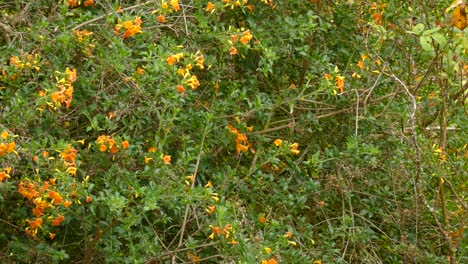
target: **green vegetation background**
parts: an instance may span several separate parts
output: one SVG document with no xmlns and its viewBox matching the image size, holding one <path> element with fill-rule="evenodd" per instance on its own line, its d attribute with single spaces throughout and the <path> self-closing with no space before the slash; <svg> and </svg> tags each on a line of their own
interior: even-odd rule
<svg viewBox="0 0 468 264">
<path fill-rule="evenodd" d="M 105 1 L 5 0 L 0 5 L 0 262 L 4 263 L 315 263 L 468 263 L 467 219 L 467 132 L 468 42 L 465 1 L 367 1 L 295 0 Z"/>
</svg>

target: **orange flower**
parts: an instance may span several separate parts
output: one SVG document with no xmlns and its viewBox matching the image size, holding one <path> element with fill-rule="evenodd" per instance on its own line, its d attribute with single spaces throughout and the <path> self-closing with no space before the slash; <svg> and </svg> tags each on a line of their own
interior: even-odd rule
<svg viewBox="0 0 468 264">
<path fill-rule="evenodd" d="M 64 203 L 64 205 L 67 209 L 72 203 L 72 202 L 68 200 L 67 199 Z"/>
<path fill-rule="evenodd" d="M 126 21 L 123 23 L 123 27 L 126 29 L 130 29 L 134 26 L 133 21 L 128 20 L 130 21 Z"/>
<path fill-rule="evenodd" d="M 28 220 L 29 224 L 32 229 L 38 228 L 42 225 L 43 221 L 42 218 L 36 218 L 34 221 Z"/>
<path fill-rule="evenodd" d="M 0 182 L 1 182 L 6 178 L 10 178 L 10 174 L 9 176 L 5 171 L 0 171 Z"/>
<path fill-rule="evenodd" d="M 127 149 L 129 146 L 129 142 L 126 140 L 121 143 L 123 149 Z"/>
<path fill-rule="evenodd" d="M 70 83 L 72 83 L 76 81 L 77 77 L 77 71 L 76 69 L 70 70 L 67 66 L 66 71 L 67 77 Z"/>
<path fill-rule="evenodd" d="M 55 226 L 59 226 L 61 223 L 62 222 L 66 219 L 65 218 L 63 215 L 59 215 L 54 219 L 52 221 L 52 225 Z"/>
<path fill-rule="evenodd" d="M 209 208 L 205 209 L 208 214 L 211 215 L 215 212 L 216 208 L 216 206 L 212 205 L 214 206 L 209 206 L 207 207 Z"/>
<path fill-rule="evenodd" d="M 223 234 L 223 230 L 219 227 L 215 227 L 211 226 L 213 233 L 218 234 L 218 235 Z"/>
<path fill-rule="evenodd" d="M 172 55 L 166 58 L 166 63 L 167 61 L 168 65 L 172 65 L 176 62 L 176 58 Z"/>
<path fill-rule="evenodd" d="M 174 11 L 178 11 L 180 10 L 180 6 L 179 5 L 178 0 L 171 0 L 170 2 Z"/>
<path fill-rule="evenodd" d="M 51 198 L 52 199 L 54 204 L 58 204 L 62 203 L 62 197 L 59 193 L 54 191 L 50 191 L 48 194 L 49 198 Z"/>
<path fill-rule="evenodd" d="M 68 3 L 71 8 L 77 7 L 78 5 L 78 1 L 76 0 L 68 0 Z"/>
<path fill-rule="evenodd" d="M 253 37 L 250 32 L 250 30 L 245 30 L 247 31 L 243 32 L 241 39 L 240 37 L 240 42 L 244 45 L 246 45 Z"/>
<path fill-rule="evenodd" d="M 107 146 L 103 144 L 101 144 L 99 148 L 99 149 L 101 152 L 105 152 L 107 150 Z"/>
<path fill-rule="evenodd" d="M 268 264 L 277 264 L 277 262 L 274 258 L 270 258 L 272 259 L 269 259 Z"/>
<path fill-rule="evenodd" d="M 363 61 L 359 61 L 357 64 L 357 65 L 361 70 L 364 66 L 364 65 Z"/>
<path fill-rule="evenodd" d="M 150 147 L 148 150 L 148 152 L 152 153 L 156 152 L 156 147 L 152 146 L 154 147 Z"/>
<path fill-rule="evenodd" d="M 259 217 L 258 221 L 261 223 L 265 223 L 266 219 L 264 215 L 263 214 Z"/>
<path fill-rule="evenodd" d="M 85 0 L 84 5 L 86 7 L 90 6 L 94 6 L 94 0 Z"/>
<path fill-rule="evenodd" d="M 323 75 L 323 78 L 327 80 L 331 79 L 332 76 L 329 74 L 327 73 Z"/>
<path fill-rule="evenodd" d="M 94 199 L 90 196 L 87 196 L 86 198 L 86 202 L 89 203 Z"/>
<path fill-rule="evenodd" d="M 278 139 L 277 138 L 274 142 L 273 141 L 274 145 L 278 147 L 282 145 L 283 141 L 284 140 Z"/>
<path fill-rule="evenodd" d="M 164 15 L 159 15 L 158 17 L 157 15 L 157 20 L 161 23 L 166 23 L 167 21 Z"/>
<path fill-rule="evenodd" d="M 335 79 L 335 84 L 336 88 L 338 88 L 342 94 L 344 91 L 345 83 L 344 81 L 345 77 L 343 76 L 336 76 Z"/>
<path fill-rule="evenodd" d="M 52 241 L 55 237 L 57 235 L 54 233 L 49 233 L 49 236 Z"/>
<path fill-rule="evenodd" d="M 184 93 L 185 91 L 185 90 L 184 86 L 180 85 L 178 85 L 177 88 L 177 92 L 180 93 Z"/>
<path fill-rule="evenodd" d="M 164 164 L 168 165 L 171 164 L 171 156 L 167 155 L 165 155 L 164 154 L 163 159 Z"/>
<path fill-rule="evenodd" d="M 230 47 L 229 52 L 230 55 L 237 55 L 238 54 L 238 50 L 234 47 Z"/>
<path fill-rule="evenodd" d="M 110 151 L 114 154 L 118 152 L 119 150 L 119 148 L 114 144 L 110 146 Z"/>
<path fill-rule="evenodd" d="M 180 68 L 177 70 L 177 74 L 182 75 L 180 76 L 185 76 L 186 72 L 187 72 L 186 69 Z"/>
<path fill-rule="evenodd" d="M 61 158 L 66 162 L 73 164 L 75 164 L 75 162 L 77 150 L 76 150 L 69 145 L 64 151 L 60 153 Z"/>
<path fill-rule="evenodd" d="M 136 72 L 137 72 L 138 75 L 140 75 L 144 74 L 145 70 L 144 72 L 144 69 L 143 69 L 139 67 L 138 67 Z"/>
<path fill-rule="evenodd" d="M 6 139 L 7 139 L 9 134 L 8 133 L 5 129 L 1 134 L 1 138 Z"/>
<path fill-rule="evenodd" d="M 11 142 L 7 144 L 7 153 L 9 153 L 13 152 L 16 145 L 16 144 L 15 142 Z"/>
<path fill-rule="evenodd" d="M 214 11 L 215 6 L 212 2 L 208 2 L 207 4 L 207 8 L 206 6 L 205 11 L 209 12 L 210 11 Z"/>
</svg>

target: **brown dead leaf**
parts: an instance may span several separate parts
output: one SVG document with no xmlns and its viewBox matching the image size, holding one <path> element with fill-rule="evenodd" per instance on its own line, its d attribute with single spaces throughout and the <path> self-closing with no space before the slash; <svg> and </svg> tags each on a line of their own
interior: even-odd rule
<svg viewBox="0 0 468 264">
<path fill-rule="evenodd" d="M 464 3 L 462 3 L 455 8 L 452 14 L 453 25 L 457 28 L 461 30 L 463 30 L 466 28 L 467 24 L 466 4 Z"/>
</svg>

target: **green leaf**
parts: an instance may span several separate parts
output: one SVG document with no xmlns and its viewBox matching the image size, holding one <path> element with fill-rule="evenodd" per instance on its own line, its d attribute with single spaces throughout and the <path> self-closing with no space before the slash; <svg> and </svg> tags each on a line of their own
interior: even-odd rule
<svg viewBox="0 0 468 264">
<path fill-rule="evenodd" d="M 414 27 L 411 31 L 408 32 L 413 33 L 417 35 L 420 35 L 423 30 L 424 30 L 425 26 L 421 23 L 420 23 L 415 26 Z"/>
<path fill-rule="evenodd" d="M 423 50 L 428 51 L 433 51 L 434 49 L 432 45 L 432 38 L 428 36 L 421 36 L 420 38 L 420 42 L 423 49 Z"/>
<path fill-rule="evenodd" d="M 431 36 L 441 47 L 445 46 L 445 45 L 447 42 L 446 38 L 440 33 L 436 33 Z"/>
</svg>

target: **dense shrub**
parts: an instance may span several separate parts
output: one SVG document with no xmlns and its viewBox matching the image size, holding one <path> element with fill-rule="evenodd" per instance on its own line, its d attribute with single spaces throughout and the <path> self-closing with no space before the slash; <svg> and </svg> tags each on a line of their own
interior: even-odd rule
<svg viewBox="0 0 468 264">
<path fill-rule="evenodd" d="M 9 0 L 1 3 L 0 122 L 0 261 L 10 263 L 49 262 L 186 263 L 462 263 L 467 261 L 466 221 L 467 215 L 467 62 L 466 7 L 464 1 L 425 1 L 424 5 L 397 1 L 274 1 L 270 0 L 154 1 L 38 1 Z"/>
</svg>

